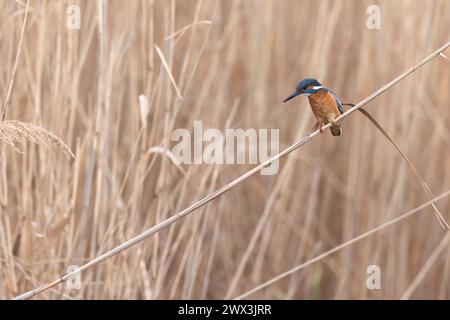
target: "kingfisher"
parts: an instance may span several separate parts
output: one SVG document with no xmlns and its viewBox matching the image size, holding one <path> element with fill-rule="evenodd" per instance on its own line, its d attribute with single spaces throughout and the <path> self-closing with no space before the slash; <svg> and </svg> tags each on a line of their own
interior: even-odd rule
<svg viewBox="0 0 450 320">
<path fill-rule="evenodd" d="M 306 96 L 308 97 L 310 106 L 314 115 L 315 115 L 317 121 L 317 125 L 321 133 L 323 133 L 323 126 L 329 123 L 332 123 L 330 130 L 333 136 L 340 136 L 342 132 L 340 121 L 334 120 L 344 113 L 343 104 L 339 98 L 331 89 L 324 86 L 315 79 L 313 78 L 305 78 L 298 83 L 296 87 L 296 91 L 287 97 L 283 102 L 284 103 L 299 95 Z"/>
</svg>

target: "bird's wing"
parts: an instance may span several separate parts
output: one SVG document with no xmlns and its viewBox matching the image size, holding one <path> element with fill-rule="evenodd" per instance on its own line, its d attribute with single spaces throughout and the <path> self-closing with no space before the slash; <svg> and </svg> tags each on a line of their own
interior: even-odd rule
<svg viewBox="0 0 450 320">
<path fill-rule="evenodd" d="M 327 91 L 331 93 L 334 97 L 336 101 L 336 103 L 340 113 L 342 114 L 344 113 L 344 109 L 342 103 L 340 99 L 335 92 L 328 88 L 326 88 Z"/>
</svg>

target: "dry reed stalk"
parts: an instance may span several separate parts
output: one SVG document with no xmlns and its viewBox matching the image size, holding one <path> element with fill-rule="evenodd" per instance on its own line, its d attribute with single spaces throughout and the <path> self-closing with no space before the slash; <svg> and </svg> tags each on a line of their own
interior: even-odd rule
<svg viewBox="0 0 450 320">
<path fill-rule="evenodd" d="M 61 150 L 67 155 L 75 159 L 73 152 L 70 149 L 62 140 L 52 133 L 34 124 L 20 121 L 5 121 L 6 114 L 14 85 L 17 69 L 21 55 L 22 47 L 28 16 L 30 0 L 28 0 L 26 4 L 19 41 L 17 49 L 11 77 L 8 85 L 7 94 L 3 105 L 2 118 L 0 125 L 0 140 L 1 144 L 13 147 L 13 149 L 20 153 L 22 152 L 17 148 L 17 144 L 26 141 L 32 142 L 44 146 L 55 146 Z"/>
<path fill-rule="evenodd" d="M 370 236 L 375 233 L 393 225 L 419 212 L 434 202 L 444 198 L 450 195 L 450 190 L 447 191 L 427 202 L 409 211 L 404 213 L 397 217 L 386 222 L 343 243 L 299 265 L 276 276 L 236 297 L 235 300 L 240 300 L 261 290 L 271 285 L 276 282 L 289 276 L 309 266 L 314 263 L 319 261 L 349 246 Z M 437 247 L 435 252 L 440 252 L 442 249 L 442 242 L 448 243 L 447 242 L 450 231 L 447 231 L 446 236 L 439 246 Z"/>
<path fill-rule="evenodd" d="M 6 113 L 7 108 L 8 108 L 11 95 L 15 80 L 16 73 L 20 57 L 20 53 L 21 53 L 25 30 L 27 22 L 29 5 L 30 0 L 27 0 L 24 16 L 22 26 L 20 37 L 17 50 L 12 73 L 9 83 L 7 91 L 7 94 L 4 102 L 2 114 L 2 121 L 6 120 L 5 119 Z"/>
<path fill-rule="evenodd" d="M 359 111 L 367 117 L 377 128 L 388 140 L 395 148 L 399 152 L 402 157 L 408 164 L 413 173 L 416 177 L 429 198 L 430 200 L 434 197 L 431 190 L 428 185 L 422 177 L 417 169 L 414 165 L 402 150 L 398 144 L 393 139 L 370 113 L 363 108 L 360 108 Z M 443 229 L 450 229 L 448 224 L 438 209 L 432 201 L 432 206 L 434 210 L 437 219 Z"/>
<path fill-rule="evenodd" d="M 28 299 L 66 281 L 76 275 L 95 266 L 109 258 L 116 255 L 124 250 L 165 229 L 188 214 L 210 202 L 231 189 L 257 173 L 265 167 L 294 151 L 320 134 L 318 129 L 295 143 L 278 154 L 267 160 L 215 191 L 185 209 L 178 212 L 154 226 L 146 230 L 140 234 L 125 242 L 85 264 L 74 271 L 66 274 L 58 279 L 52 282 L 17 296 L 16 299 Z M 342 120 L 388 90 L 390 88 L 403 79 L 414 72 L 437 56 L 450 46 L 450 42 L 448 42 L 421 61 L 364 99 L 340 116 L 336 121 Z M 322 130 L 329 128 L 332 124 L 327 124 Z"/>
<path fill-rule="evenodd" d="M 417 288 L 437 259 L 448 246 L 450 242 L 450 232 L 447 232 L 444 236 L 440 242 L 433 251 L 423 266 L 414 279 L 405 291 L 400 298 L 402 300 L 408 300 Z"/>
</svg>

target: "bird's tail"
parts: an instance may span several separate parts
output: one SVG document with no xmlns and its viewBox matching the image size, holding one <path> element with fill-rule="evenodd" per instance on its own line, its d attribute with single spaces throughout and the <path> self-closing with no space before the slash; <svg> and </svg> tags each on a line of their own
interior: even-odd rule
<svg viewBox="0 0 450 320">
<path fill-rule="evenodd" d="M 334 126 L 330 127 L 330 130 L 333 136 L 340 136 L 342 132 L 341 127 L 339 126 Z"/>
</svg>

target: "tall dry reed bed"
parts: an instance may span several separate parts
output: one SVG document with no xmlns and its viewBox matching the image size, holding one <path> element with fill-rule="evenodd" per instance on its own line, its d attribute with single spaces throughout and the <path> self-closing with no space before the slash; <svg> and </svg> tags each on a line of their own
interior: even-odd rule
<svg viewBox="0 0 450 320">
<path fill-rule="evenodd" d="M 5 151 L 0 180 L 0 298 L 8 298 L 65 274 L 69 265 L 80 265 L 148 228 L 249 169 L 251 165 L 183 165 L 184 174 L 163 154 L 146 152 L 153 147 L 171 148 L 170 133 L 176 128 L 192 128 L 194 120 L 202 120 L 205 127 L 280 128 L 281 148 L 307 133 L 313 120 L 304 100 L 295 107 L 281 106 L 280 100 L 302 76 L 316 76 L 349 101 L 358 101 L 448 40 L 450 6 L 445 0 L 412 5 L 408 2 L 382 3 L 383 23 L 380 31 L 369 31 L 365 26 L 367 2 L 213 1 L 133 1 L 125 7 L 121 1 L 80 1 L 82 16 L 81 31 L 65 28 L 67 2 L 32 2 L 7 118 L 41 125 L 69 144 L 77 157 L 75 161 L 30 144 L 22 146 L 23 155 Z M 236 297 L 279 274 L 429 201 L 399 156 L 367 120 L 355 116 L 344 122 L 344 135 L 338 140 L 325 135 L 282 162 L 277 176 L 257 176 L 177 224 L 82 275 L 82 290 L 50 290 L 39 298 L 209 298 Z M 255 293 L 252 298 L 397 298 L 408 296 L 419 298 L 448 298 L 449 252 L 444 233 L 429 213 L 417 215 L 349 246 Z M 371 111 L 409 155 L 437 196 L 449 190 L 449 65 L 446 59 L 436 59 L 372 103 Z M 0 72 L 2 97 L 6 96 L 22 26 L 23 6 L 5 2 L 0 5 L 2 18 L 0 54 L 4 67 Z M 365 285 L 367 265 L 378 264 L 382 271 L 382 290 L 368 290 Z M 143 122 L 138 95 L 148 96 L 149 113 Z M 437 204 L 448 220 L 449 203 L 445 197 Z M 100 34 L 99 17 L 104 17 Z"/>
</svg>

